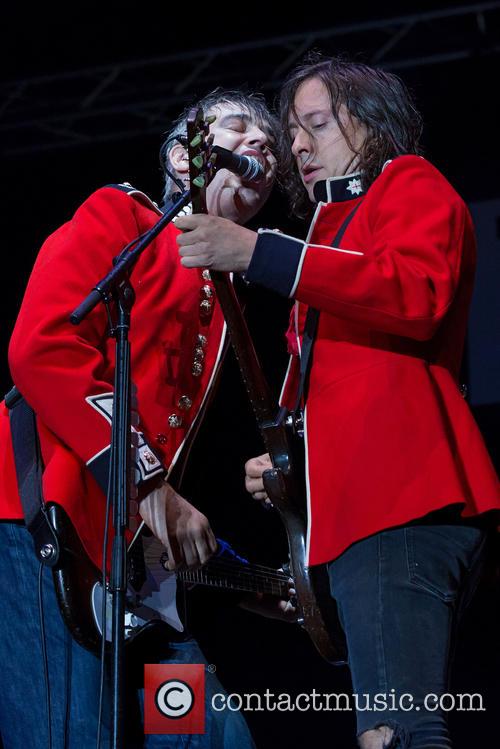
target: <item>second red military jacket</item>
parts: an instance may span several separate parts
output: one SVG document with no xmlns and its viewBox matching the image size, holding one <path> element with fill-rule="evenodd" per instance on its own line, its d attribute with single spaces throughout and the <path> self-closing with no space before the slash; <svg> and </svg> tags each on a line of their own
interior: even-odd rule
<svg viewBox="0 0 500 749">
<path fill-rule="evenodd" d="M 310 565 L 326 562 L 339 556 L 350 544 L 379 531 L 408 522 L 450 504 L 461 504 L 464 517 L 500 508 L 499 484 L 476 424 L 460 391 L 458 379 L 475 266 L 475 239 L 468 209 L 449 183 L 430 163 L 418 156 L 402 156 L 389 163 L 364 196 L 359 175 L 329 180 L 318 187 L 323 193 L 305 242 L 273 231 L 262 230 L 246 277 L 296 300 L 288 336 L 292 355 L 281 402 L 293 408 L 297 387 L 299 359 L 304 322 L 308 304 L 321 311 L 313 355 L 305 417 L 306 462 L 309 518 L 308 557 Z M 362 200 L 338 247 L 330 246 L 341 224 L 357 203 Z"/>
</svg>

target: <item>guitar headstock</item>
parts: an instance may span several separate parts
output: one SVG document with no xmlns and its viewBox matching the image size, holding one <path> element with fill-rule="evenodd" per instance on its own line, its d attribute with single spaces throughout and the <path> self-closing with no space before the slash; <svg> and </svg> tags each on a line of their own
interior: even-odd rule
<svg viewBox="0 0 500 749">
<path fill-rule="evenodd" d="M 209 135 L 209 126 L 215 120 L 215 116 L 205 117 L 201 108 L 192 108 L 189 112 L 187 120 L 187 149 L 188 153 L 191 197 L 193 209 L 193 213 L 206 213 L 206 189 L 212 177 L 215 158 L 211 152 L 211 148 L 213 137 Z"/>
</svg>

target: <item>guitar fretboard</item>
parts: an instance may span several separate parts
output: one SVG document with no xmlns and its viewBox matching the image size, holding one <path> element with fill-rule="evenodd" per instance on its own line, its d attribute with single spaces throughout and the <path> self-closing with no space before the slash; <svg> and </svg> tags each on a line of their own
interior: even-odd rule
<svg viewBox="0 0 500 749">
<path fill-rule="evenodd" d="M 249 564 L 242 565 L 236 562 L 219 559 L 215 559 L 199 569 L 182 571 L 177 573 L 177 577 L 186 582 L 193 584 L 198 584 L 237 591 L 258 592 L 282 598 L 288 598 L 289 578 L 285 573 L 279 572 L 272 568 Z"/>
</svg>

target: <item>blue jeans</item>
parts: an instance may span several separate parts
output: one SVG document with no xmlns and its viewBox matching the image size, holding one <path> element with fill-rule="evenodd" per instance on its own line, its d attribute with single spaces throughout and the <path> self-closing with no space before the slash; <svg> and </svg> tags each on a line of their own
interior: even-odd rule
<svg viewBox="0 0 500 749">
<path fill-rule="evenodd" d="M 477 582 L 481 567 L 488 533 L 480 522 L 450 522 L 451 513 L 436 513 L 430 522 L 416 523 L 382 532 L 356 543 L 328 565 L 332 595 L 336 600 L 348 643 L 349 659 L 354 694 L 359 695 L 356 707 L 358 736 L 368 730 L 385 724 L 395 730 L 391 746 L 418 749 L 449 749 L 451 745 L 444 711 L 432 697 L 425 703 L 426 694 L 440 696 L 449 691 L 449 673 L 453 655 L 457 624 Z"/>
<path fill-rule="evenodd" d="M 24 525 L 16 522 L 0 521 L 0 733 L 4 749 L 49 749 L 45 674 L 42 655 L 38 592 L 39 564 L 35 556 L 31 537 Z M 56 600 L 51 571 L 44 567 L 42 576 L 43 594 L 43 616 L 47 654 L 50 701 L 51 749 L 92 749 L 96 746 L 100 665 L 99 659 L 76 643 L 72 638 L 61 617 Z M 214 712 L 207 707 L 214 692 L 225 692 L 215 675 L 206 671 L 206 733 L 201 735 L 142 735 L 141 717 L 143 704 L 143 690 L 135 687 L 133 678 L 126 684 L 127 700 L 127 716 L 136 718 L 139 725 L 127 735 L 126 749 L 181 749 L 251 749 L 255 746 L 241 713 L 229 711 Z M 167 658 L 160 658 L 158 662 L 179 663 L 206 663 L 197 643 L 190 639 L 167 644 Z M 101 747 L 107 749 L 109 745 L 109 685 L 106 680 L 105 703 Z"/>
</svg>

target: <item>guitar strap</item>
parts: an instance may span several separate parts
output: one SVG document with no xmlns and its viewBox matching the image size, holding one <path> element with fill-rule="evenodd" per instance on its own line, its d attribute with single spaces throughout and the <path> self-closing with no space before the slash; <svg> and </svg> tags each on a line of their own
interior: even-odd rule
<svg viewBox="0 0 500 749">
<path fill-rule="evenodd" d="M 312 356 L 313 346 L 317 332 L 320 311 L 314 308 L 309 307 L 306 317 L 302 342 L 300 360 L 300 376 L 293 413 L 298 416 L 302 401 L 306 402 L 308 390 L 309 377 L 312 361 Z M 342 223 L 331 244 L 332 247 L 337 247 L 341 241 L 344 234 L 348 226 L 361 204 L 363 199 L 362 198 L 349 213 Z"/>
<path fill-rule="evenodd" d="M 10 424 L 18 488 L 25 519 L 26 525 L 33 538 L 35 549 L 35 553 L 40 562 L 52 567 L 58 562 L 60 551 L 58 538 L 49 519 L 42 492 L 42 478 L 43 466 L 36 422 L 36 415 L 15 386 L 5 395 L 5 404 L 9 411 Z"/>
</svg>

